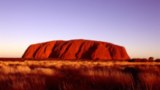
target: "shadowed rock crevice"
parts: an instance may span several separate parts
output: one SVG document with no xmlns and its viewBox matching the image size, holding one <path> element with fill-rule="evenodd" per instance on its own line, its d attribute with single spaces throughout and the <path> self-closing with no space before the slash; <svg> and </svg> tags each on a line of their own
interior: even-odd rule
<svg viewBox="0 0 160 90">
<path fill-rule="evenodd" d="M 94 42 L 93 46 L 92 46 L 87 50 L 89 51 L 84 52 L 82 56 L 82 59 L 88 59 L 88 60 L 92 59 L 92 56 L 94 52 L 97 48 L 97 46 Z"/>
<path fill-rule="evenodd" d="M 57 47 L 61 48 L 60 47 L 59 43 L 63 42 L 64 41 L 52 41 L 56 43 L 55 44 L 52 50 L 50 51 L 52 51 L 49 56 L 49 58 L 58 58 L 59 56 L 59 50 L 57 50 L 58 48 Z"/>
<path fill-rule="evenodd" d="M 68 50 L 69 50 L 72 44 L 73 43 L 65 43 L 67 44 L 65 49 L 64 52 L 60 51 L 63 53 L 59 54 L 62 56 L 59 56 L 63 59 L 69 59 L 69 57 L 66 58 L 64 57 L 69 56 Z M 71 51 L 70 53 L 72 53 Z M 62 48 L 63 48 L 63 47 L 62 46 Z M 61 50 L 62 50 L 62 49 L 61 48 Z"/>
<path fill-rule="evenodd" d="M 37 48 L 35 52 L 34 55 L 33 55 L 34 57 L 38 57 L 39 56 L 39 54 L 42 54 L 41 51 L 46 44 L 42 44 Z M 43 51 L 44 52 L 44 51 Z M 41 55 L 40 55 L 41 56 Z"/>
<path fill-rule="evenodd" d="M 46 59 L 50 58 L 57 59 L 66 59 L 75 60 L 79 59 L 90 60 L 108 60 L 115 59 L 124 60 L 128 60 L 129 58 L 129 57 L 124 47 L 113 44 L 106 42 L 99 41 L 87 40 L 77 39 L 79 40 L 59 41 L 54 41 L 42 43 L 36 44 L 34 44 L 30 46 L 29 47 L 24 54 L 22 58 L 27 59 Z"/>
<path fill-rule="evenodd" d="M 81 53 L 79 52 L 82 52 L 82 48 L 85 42 L 82 42 L 81 45 L 80 45 L 78 50 L 75 55 L 76 55 L 76 58 L 79 59 L 81 58 Z"/>
<path fill-rule="evenodd" d="M 35 58 L 42 45 L 40 45 L 40 46 L 36 48 L 35 53 L 34 51 L 33 55 Z"/>
</svg>

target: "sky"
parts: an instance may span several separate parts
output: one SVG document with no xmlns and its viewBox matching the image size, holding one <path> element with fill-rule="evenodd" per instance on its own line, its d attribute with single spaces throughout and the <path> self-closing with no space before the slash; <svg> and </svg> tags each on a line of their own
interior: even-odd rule
<svg viewBox="0 0 160 90">
<path fill-rule="evenodd" d="M 0 0 L 0 57 L 21 57 L 29 45 L 33 43 L 37 43 L 42 42 L 56 40 L 84 39 L 88 39 L 109 42 L 120 45 L 125 47 L 128 53 L 131 58 L 147 58 L 151 56 L 156 58 L 160 58 L 160 0 Z"/>
</svg>

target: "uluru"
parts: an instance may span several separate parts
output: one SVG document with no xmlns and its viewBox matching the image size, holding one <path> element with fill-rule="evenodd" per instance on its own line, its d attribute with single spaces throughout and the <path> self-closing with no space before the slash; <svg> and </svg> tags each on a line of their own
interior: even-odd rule
<svg viewBox="0 0 160 90">
<path fill-rule="evenodd" d="M 127 53 L 126 49 L 122 46 L 116 45 L 111 43 L 100 41 L 88 40 L 80 39 L 76 39 L 74 40 L 70 40 L 66 41 L 62 40 L 58 40 L 41 43 L 33 44 L 29 46 L 22 57 L 22 58 L 29 59 L 48 59 L 52 58 L 54 59 L 71 60 L 118 60 L 126 60 L 130 59 L 129 55 Z"/>
</svg>

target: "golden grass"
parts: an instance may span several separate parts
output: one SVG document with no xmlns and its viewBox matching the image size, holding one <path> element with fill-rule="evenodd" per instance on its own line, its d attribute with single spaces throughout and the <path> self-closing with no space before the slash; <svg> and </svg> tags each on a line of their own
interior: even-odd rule
<svg viewBox="0 0 160 90">
<path fill-rule="evenodd" d="M 158 62 L 125 62 L 115 61 L 117 62 L 111 61 L 106 62 L 102 61 L 51 61 L 47 60 L 39 61 L 24 60 L 26 61 L 0 61 L 0 90 L 159 90 L 160 88 L 159 84 L 160 82 L 160 63 Z"/>
</svg>

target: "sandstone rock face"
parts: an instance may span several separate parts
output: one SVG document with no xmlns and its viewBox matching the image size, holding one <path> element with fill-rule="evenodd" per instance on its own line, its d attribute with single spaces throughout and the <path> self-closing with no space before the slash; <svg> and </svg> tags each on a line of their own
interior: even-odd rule
<svg viewBox="0 0 160 90">
<path fill-rule="evenodd" d="M 81 59 L 90 60 L 109 60 L 116 59 L 125 60 L 129 59 L 129 57 L 124 47 L 120 46 L 105 42 L 98 41 L 86 40 L 78 39 L 78 40 L 60 41 L 54 41 L 42 43 L 30 45 L 22 57 L 22 58 L 29 59 L 47 59 L 51 58 L 56 59 L 61 59 L 68 60 L 66 59 L 73 60 Z"/>
</svg>

